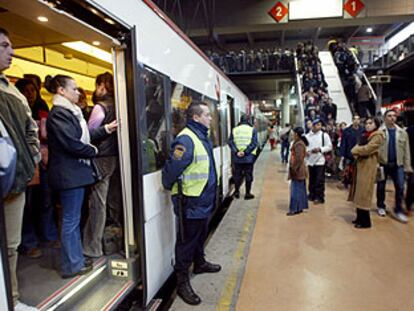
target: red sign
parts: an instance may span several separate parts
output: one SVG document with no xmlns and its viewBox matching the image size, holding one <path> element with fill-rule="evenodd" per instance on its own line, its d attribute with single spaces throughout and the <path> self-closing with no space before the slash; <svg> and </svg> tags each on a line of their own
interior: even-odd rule
<svg viewBox="0 0 414 311">
<path fill-rule="evenodd" d="M 356 17 L 361 11 L 365 6 L 363 2 L 360 0 L 348 0 L 344 5 L 344 7 L 345 11 L 351 15 L 352 17 Z"/>
<path fill-rule="evenodd" d="M 288 14 L 288 9 L 284 4 L 279 1 L 272 7 L 268 13 L 271 17 L 275 19 L 278 23 Z"/>
</svg>

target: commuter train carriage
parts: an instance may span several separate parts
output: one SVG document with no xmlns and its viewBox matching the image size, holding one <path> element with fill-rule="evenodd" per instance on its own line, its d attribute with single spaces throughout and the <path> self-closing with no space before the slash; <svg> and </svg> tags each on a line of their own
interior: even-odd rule
<svg viewBox="0 0 414 311">
<path fill-rule="evenodd" d="M 123 250 L 118 253 L 96 261 L 92 273 L 67 280 L 59 278 L 59 250 L 43 249 L 43 258 L 29 260 L 23 256 L 19 257 L 18 271 L 20 299 L 43 310 L 79 309 L 100 310 L 113 309 L 132 290 L 136 290 L 142 298 L 142 308 L 150 306 L 156 294 L 173 271 L 175 232 L 175 218 L 173 214 L 169 193 L 163 189 L 161 182 L 161 170 L 169 152 L 169 146 L 173 138 L 185 125 L 185 110 L 192 100 L 203 100 L 209 104 L 213 117 L 211 136 L 214 146 L 214 154 L 221 181 L 217 194 L 222 200 L 230 193 L 231 157 L 227 142 L 231 127 L 237 124 L 241 114 L 252 114 L 247 97 L 150 1 L 123 0 L 122 2 L 109 0 L 83 1 L 78 0 L 56 1 L 0 0 L 0 26 L 8 29 L 15 49 L 14 65 L 4 73 L 14 82 L 27 73 L 39 75 L 43 82 L 46 75 L 65 74 L 73 77 L 86 92 L 89 97 L 94 89 L 95 75 L 108 71 L 114 74 L 117 117 L 120 125 L 118 135 L 123 207 Z M 267 122 L 259 111 L 254 111 L 262 147 L 265 143 Z M 42 89 L 41 95 L 50 104 L 51 95 Z M 8 278 L 4 276 L 5 286 L 9 288 Z"/>
</svg>

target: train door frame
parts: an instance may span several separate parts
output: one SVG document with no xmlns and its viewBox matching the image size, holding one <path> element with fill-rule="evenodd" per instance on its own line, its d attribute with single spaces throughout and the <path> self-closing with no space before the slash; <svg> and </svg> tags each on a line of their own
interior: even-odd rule
<svg viewBox="0 0 414 311">
<path fill-rule="evenodd" d="M 101 11 L 102 16 L 110 18 L 125 31 L 114 36 L 115 31 L 109 32 L 102 29 L 98 21 L 89 22 L 82 11 L 87 11 L 86 7 L 77 8 L 76 14 L 72 14 L 58 7 L 48 7 L 50 9 L 72 19 L 74 23 L 79 23 L 97 32 L 105 35 L 113 43 L 112 54 L 114 80 L 116 103 L 116 114 L 119 121 L 119 130 L 118 141 L 120 145 L 119 161 L 121 172 L 121 181 L 124 221 L 124 239 L 126 259 L 131 259 L 133 253 L 138 250 L 140 270 L 137 275 L 145 280 L 145 253 L 143 215 L 142 180 L 142 169 L 140 136 L 140 128 L 136 121 L 140 119 L 136 117 L 139 112 L 137 108 L 142 105 L 138 95 L 138 87 L 139 75 L 137 71 L 137 44 L 135 27 L 128 27 L 106 11 Z M 8 298 L 9 308 L 12 303 L 11 296 L 11 282 L 8 267 L 7 248 L 4 254 L 4 248 L 0 248 L 3 267 L 0 272 L 1 279 L 4 279 Z M 4 232 L 3 209 L 0 210 L 0 233 Z M 102 10 L 99 6 L 90 3 L 90 7 Z M 79 1 L 75 0 L 69 2 L 76 5 Z M 2 245 L 4 235 L 3 233 L 0 241 Z M 145 296 L 145 285 L 142 292 Z M 109 261 L 106 266 L 110 269 Z M 143 302 L 145 307 L 145 298 Z M 128 194 L 127 188 L 130 189 Z"/>
</svg>

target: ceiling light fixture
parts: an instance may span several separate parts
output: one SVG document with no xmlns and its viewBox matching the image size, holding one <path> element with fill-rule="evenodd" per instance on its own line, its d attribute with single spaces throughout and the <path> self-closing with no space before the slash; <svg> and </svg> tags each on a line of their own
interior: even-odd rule
<svg viewBox="0 0 414 311">
<path fill-rule="evenodd" d="M 97 46 L 98 46 L 100 45 L 100 41 L 94 41 L 93 40 L 92 45 Z"/>
<path fill-rule="evenodd" d="M 112 19 L 108 18 L 103 19 L 108 23 L 112 25 L 116 24 L 115 23 Z"/>
<path fill-rule="evenodd" d="M 77 41 L 75 42 L 68 42 L 62 43 L 62 45 L 77 51 L 91 56 L 106 62 L 108 63 L 112 63 L 112 54 L 101 49 L 86 43 L 82 41 Z"/>
<path fill-rule="evenodd" d="M 368 27 L 366 30 L 367 33 L 372 33 L 373 32 L 373 28 L 372 27 Z"/>
<path fill-rule="evenodd" d="M 48 22 L 48 18 L 44 16 L 39 16 L 37 17 L 38 21 L 43 22 Z"/>
</svg>

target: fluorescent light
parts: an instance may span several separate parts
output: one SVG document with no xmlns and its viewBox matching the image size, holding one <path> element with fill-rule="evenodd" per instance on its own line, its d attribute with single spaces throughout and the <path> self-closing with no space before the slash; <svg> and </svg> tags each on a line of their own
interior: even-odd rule
<svg viewBox="0 0 414 311">
<path fill-rule="evenodd" d="M 372 33 L 373 32 L 373 28 L 372 27 L 368 27 L 366 30 L 367 33 Z"/>
<path fill-rule="evenodd" d="M 93 40 L 92 45 L 97 46 L 101 45 L 100 44 L 100 42 L 98 41 L 94 41 Z"/>
<path fill-rule="evenodd" d="M 90 8 L 90 10 L 92 13 L 97 15 L 98 13 L 99 12 L 95 9 L 93 8 Z"/>
<path fill-rule="evenodd" d="M 41 22 L 48 22 L 48 18 L 44 16 L 40 16 L 36 18 Z"/>
<path fill-rule="evenodd" d="M 82 41 L 75 41 L 73 42 L 68 42 L 62 43 L 62 45 L 74 50 L 88 55 L 109 63 L 112 63 L 112 55 L 109 53 L 103 50 L 86 43 Z"/>
</svg>

